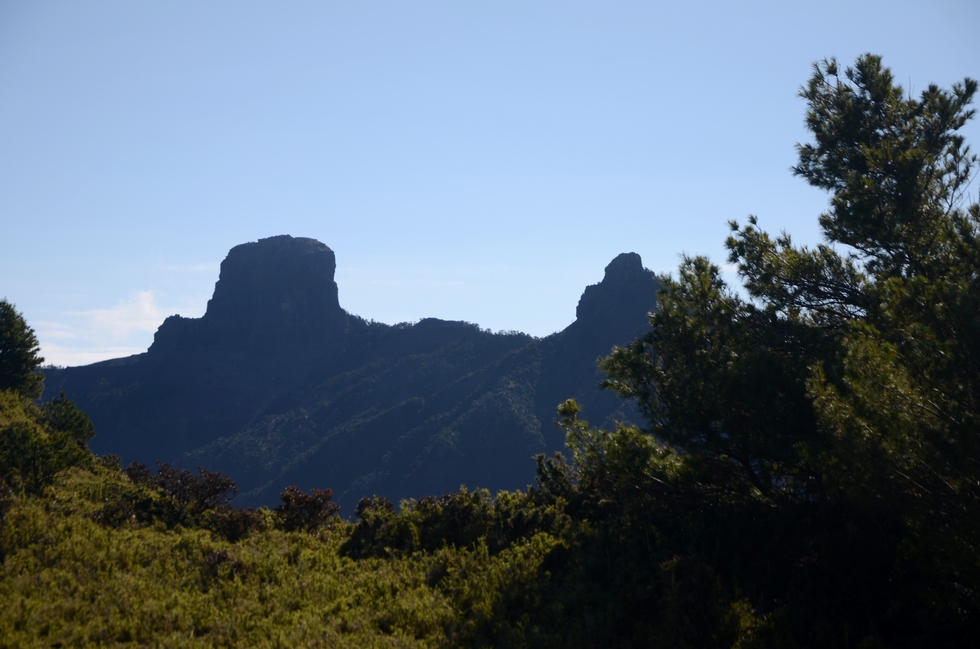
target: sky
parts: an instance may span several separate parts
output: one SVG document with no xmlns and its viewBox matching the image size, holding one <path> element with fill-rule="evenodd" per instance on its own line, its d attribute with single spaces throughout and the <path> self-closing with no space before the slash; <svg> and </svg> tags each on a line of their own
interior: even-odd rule
<svg viewBox="0 0 980 649">
<path fill-rule="evenodd" d="M 799 89 L 821 58 L 851 63 L 864 52 L 880 54 L 903 86 L 917 94 L 932 82 L 946 88 L 968 76 L 980 78 L 980 4 L 974 0 L 773 2 L 461 2 L 35 1 L 0 0 L 0 296 L 12 302 L 36 331 L 46 363 L 73 366 L 146 351 L 165 316 L 203 316 L 224 256 L 234 245 L 280 234 L 317 238 L 335 251 L 341 307 L 364 318 L 393 323 L 436 317 L 544 336 L 570 325 L 583 288 L 602 279 L 604 266 L 621 252 L 638 252 L 650 270 L 670 273 L 683 255 L 705 254 L 724 267 L 727 223 L 754 214 L 769 232 L 787 231 L 802 245 L 822 242 L 817 220 L 829 197 L 791 174 L 797 143 L 808 141 Z M 974 121 L 963 132 L 979 148 L 980 128 Z"/>
</svg>

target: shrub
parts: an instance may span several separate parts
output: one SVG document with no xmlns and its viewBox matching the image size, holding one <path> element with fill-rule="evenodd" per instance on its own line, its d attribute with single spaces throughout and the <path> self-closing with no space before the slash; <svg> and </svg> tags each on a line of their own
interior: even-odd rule
<svg viewBox="0 0 980 649">
<path fill-rule="evenodd" d="M 280 496 L 281 504 L 274 509 L 279 519 L 279 527 L 287 531 L 313 531 L 325 525 L 329 519 L 337 514 L 340 508 L 338 504 L 332 502 L 333 489 L 314 489 L 309 494 L 295 486 L 289 486 Z"/>
<path fill-rule="evenodd" d="M 234 543 L 254 532 L 265 530 L 265 522 L 261 513 L 250 507 L 246 509 L 239 509 L 229 506 L 221 506 L 209 511 L 206 516 L 205 521 L 206 527 L 227 540 Z"/>
</svg>

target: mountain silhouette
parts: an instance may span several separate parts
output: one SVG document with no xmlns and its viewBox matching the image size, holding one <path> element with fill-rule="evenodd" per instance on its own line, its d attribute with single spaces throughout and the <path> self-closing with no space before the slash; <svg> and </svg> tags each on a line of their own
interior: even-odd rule
<svg viewBox="0 0 980 649">
<path fill-rule="evenodd" d="M 238 482 L 240 503 L 272 505 L 285 486 L 331 487 L 348 513 L 362 496 L 383 495 L 396 500 L 457 490 L 461 484 L 494 490 L 524 488 L 534 479 L 533 455 L 564 449 L 564 433 L 553 424 L 557 405 L 567 398 L 579 399 L 589 420 L 598 424 L 635 418 L 627 403 L 599 389 L 598 359 L 646 330 L 648 313 L 656 308 L 657 279 L 634 252 L 617 256 L 606 268 L 602 281 L 585 289 L 572 324 L 562 331 L 540 339 L 518 333 L 490 333 L 471 323 L 427 318 L 413 324 L 386 325 L 348 314 L 339 304 L 334 251 L 316 240 L 281 235 L 234 247 L 223 262 L 214 293 L 202 318 L 169 317 L 162 323 L 146 353 L 85 366 L 46 370 L 45 397 L 64 392 L 90 415 L 98 431 L 90 446 L 97 453 L 119 455 L 124 463 L 163 461 L 192 468 L 202 466 L 228 474 Z"/>
</svg>

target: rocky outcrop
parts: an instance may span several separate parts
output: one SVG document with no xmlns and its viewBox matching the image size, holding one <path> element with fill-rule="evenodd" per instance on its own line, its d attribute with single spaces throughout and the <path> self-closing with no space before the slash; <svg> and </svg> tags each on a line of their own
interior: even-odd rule
<svg viewBox="0 0 980 649">
<path fill-rule="evenodd" d="M 602 281 L 585 289 L 576 309 L 576 320 L 564 330 L 542 340 L 542 366 L 537 388 L 538 416 L 543 423 L 555 419 L 555 405 L 569 398 L 575 398 L 583 407 L 585 417 L 595 425 L 611 428 L 617 421 L 636 420 L 637 414 L 629 403 L 625 402 L 612 392 L 600 390 L 598 386 L 603 377 L 598 368 L 599 359 L 608 355 L 613 347 L 625 345 L 647 330 L 650 311 L 656 310 L 659 281 L 653 272 L 645 268 L 639 255 L 631 252 L 618 255 L 606 267 Z M 563 432 L 553 426 L 544 426 L 543 430 L 549 446 L 560 448 L 564 443 Z"/>
<path fill-rule="evenodd" d="M 334 280 L 336 266 L 335 255 L 329 247 L 313 239 L 281 235 L 239 245 L 231 250 L 221 265 L 219 278 L 205 314 L 201 319 L 182 318 L 179 314 L 168 318 L 159 329 L 150 352 L 173 351 L 190 346 L 224 346 L 252 350 L 290 346 L 323 344 L 342 333 L 347 323 L 347 313 L 340 307 L 337 284 Z"/>
<path fill-rule="evenodd" d="M 348 315 L 339 305 L 334 252 L 317 240 L 279 236 L 234 247 L 223 262 L 213 296 L 202 318 L 170 317 L 162 324 L 149 351 L 126 359 L 45 372 L 48 398 L 63 390 L 90 415 L 98 430 L 91 449 L 150 464 L 158 460 L 225 472 L 238 482 L 243 503 L 273 505 L 285 486 L 331 487 L 348 513 L 360 497 L 377 493 L 396 500 L 455 490 L 462 484 L 494 490 L 523 488 L 535 479 L 533 455 L 564 449 L 564 433 L 553 425 L 556 405 L 569 397 L 580 400 L 590 421 L 599 425 L 636 416 L 616 395 L 600 390 L 596 360 L 646 330 L 648 312 L 656 307 L 657 280 L 634 252 L 620 255 L 607 266 L 602 281 L 585 289 L 572 325 L 542 340 L 518 333 L 494 334 L 470 323 L 431 319 L 391 326 Z"/>
<path fill-rule="evenodd" d="M 606 266 L 603 279 L 599 284 L 587 286 L 576 308 L 576 325 L 583 328 L 621 329 L 625 326 L 635 330 L 638 321 L 643 324 L 654 304 L 651 299 L 659 289 L 659 283 L 653 273 L 643 267 L 640 255 L 632 252 L 620 254 Z"/>
</svg>

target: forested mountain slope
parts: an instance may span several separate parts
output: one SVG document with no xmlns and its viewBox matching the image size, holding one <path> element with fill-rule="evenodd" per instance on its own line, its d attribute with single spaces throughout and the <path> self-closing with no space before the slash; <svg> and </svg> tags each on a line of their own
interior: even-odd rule
<svg viewBox="0 0 980 649">
<path fill-rule="evenodd" d="M 172 316 L 162 324 L 146 354 L 79 367 L 46 370 L 45 399 L 64 391 L 90 415 L 99 431 L 92 450 L 150 464 L 160 461 L 219 470 L 234 477 L 242 491 L 241 501 L 269 505 L 289 483 L 308 488 L 329 484 L 336 490 L 339 502 L 350 509 L 361 497 L 378 493 L 396 499 L 455 490 L 462 484 L 498 489 L 524 488 L 534 477 L 533 455 L 563 449 L 565 435 L 553 425 L 557 403 L 571 397 L 589 404 L 589 415 L 598 422 L 629 417 L 622 401 L 598 389 L 597 359 L 642 332 L 656 303 L 657 280 L 635 253 L 620 255 L 609 264 L 602 282 L 585 290 L 574 322 L 563 331 L 542 339 L 514 333 L 491 333 L 469 323 L 430 319 L 393 326 L 366 321 L 340 308 L 333 251 L 318 241 L 284 235 L 237 246 L 227 255 L 205 316 L 195 319 Z"/>
</svg>

